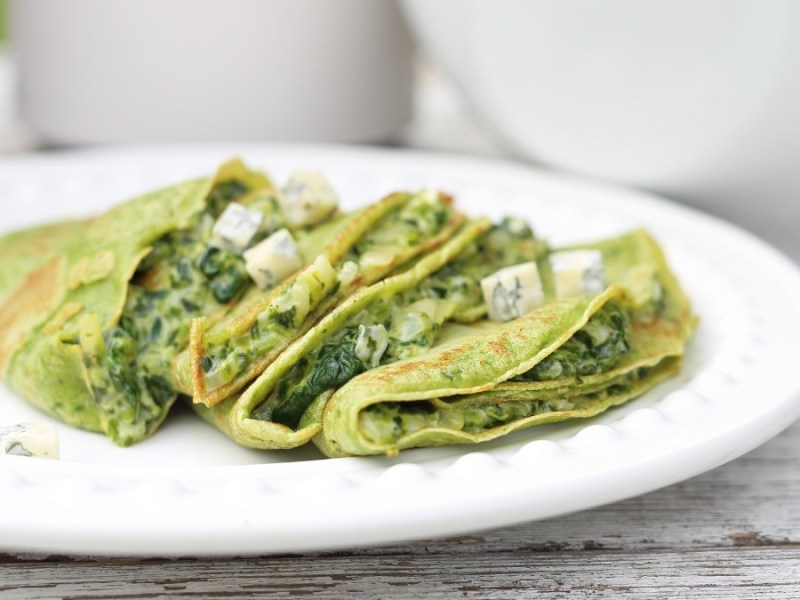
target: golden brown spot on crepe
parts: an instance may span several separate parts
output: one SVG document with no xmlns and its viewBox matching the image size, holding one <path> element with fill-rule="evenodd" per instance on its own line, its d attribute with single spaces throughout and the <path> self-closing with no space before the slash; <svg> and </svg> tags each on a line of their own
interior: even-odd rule
<svg viewBox="0 0 800 600">
<path fill-rule="evenodd" d="M 381 379 L 389 379 L 396 374 L 401 374 L 412 371 L 418 370 L 421 367 L 417 364 L 409 363 L 401 363 L 396 365 L 389 374 L 388 370 L 384 372 L 379 372 Z"/>
<path fill-rule="evenodd" d="M 507 349 L 505 343 L 503 343 L 502 339 L 493 339 L 488 344 L 491 351 L 497 355 L 502 355 L 507 353 Z"/>
<path fill-rule="evenodd" d="M 418 362 L 399 362 L 382 369 L 368 373 L 370 377 L 380 381 L 385 380 L 389 381 L 399 374 L 403 374 L 414 371 L 437 371 L 442 367 L 454 364 L 457 359 L 466 351 L 463 348 L 458 347 L 450 349 L 444 350 L 438 352 L 436 358 L 422 359 Z"/>
<path fill-rule="evenodd" d="M 525 334 L 518 330 L 517 329 L 514 333 L 514 338 L 518 341 L 522 343 L 528 342 L 529 338 Z"/>
<path fill-rule="evenodd" d="M 31 331 L 36 326 L 57 306 L 63 296 L 63 280 L 66 260 L 62 255 L 46 263 L 29 274 L 19 287 L 0 308 L 0 371 L 5 371 L 11 357 Z"/>
<path fill-rule="evenodd" d="M 84 308 L 84 304 L 79 302 L 68 302 L 62 306 L 53 318 L 43 327 L 43 331 L 46 335 L 51 336 L 58 332 L 69 320 L 80 312 Z"/>
<path fill-rule="evenodd" d="M 458 346 L 451 347 L 453 348 L 443 350 L 440 355 L 445 362 L 449 362 L 458 358 L 465 352 L 472 350 L 474 343 L 470 343 Z"/>
<path fill-rule="evenodd" d="M 544 326 L 546 326 L 556 322 L 559 320 L 559 315 L 556 314 L 551 310 L 536 310 L 523 317 L 527 321 L 534 321 L 540 323 Z M 550 305 L 552 306 L 547 308 L 550 308 L 557 305 Z"/>
</svg>

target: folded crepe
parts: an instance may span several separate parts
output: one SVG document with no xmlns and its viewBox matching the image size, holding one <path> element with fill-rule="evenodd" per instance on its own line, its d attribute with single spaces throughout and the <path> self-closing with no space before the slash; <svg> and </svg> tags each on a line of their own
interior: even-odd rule
<svg viewBox="0 0 800 600">
<path fill-rule="evenodd" d="M 403 264 L 443 244 L 464 223 L 465 217 L 453 209 L 450 198 L 442 194 L 425 191 L 418 194 L 396 193 L 346 218 L 345 224 L 309 265 L 265 295 L 210 327 L 205 319 L 199 318 L 192 323 L 190 349 L 177 359 L 175 371 L 180 389 L 199 403 L 210 407 L 236 394 L 278 357 L 293 340 L 305 334 L 316 321 L 357 290 L 380 280 Z"/>
<path fill-rule="evenodd" d="M 451 340 L 421 355 L 371 370 L 349 381 L 303 417 L 322 424 L 313 441 L 328 456 L 394 454 L 405 448 L 482 442 L 534 425 L 593 416 L 642 394 L 676 371 L 695 322 L 688 302 L 656 242 L 642 230 L 628 235 L 583 247 L 601 251 L 608 286 L 602 292 L 554 300 L 513 321 L 451 330 Z M 539 265 L 553 297 L 551 263 L 545 258 Z"/>
<path fill-rule="evenodd" d="M 281 348 L 324 312 L 325 302 L 352 292 L 396 265 L 441 242 L 462 220 L 446 196 L 398 194 L 347 216 L 331 210 L 312 224 L 291 222 L 270 179 L 235 160 L 223 165 L 214 178 L 189 182 L 146 195 L 116 207 L 97 218 L 45 226 L 0 237 L 0 257 L 5 265 L 0 276 L 0 374 L 10 387 L 39 408 L 72 425 L 107 434 L 116 444 L 129 445 L 152 435 L 180 394 L 194 394 L 192 372 L 185 367 L 191 332 L 196 345 L 205 330 L 225 318 L 225 325 L 247 323 L 250 316 L 278 306 L 281 310 L 274 327 L 263 328 Z M 251 226 L 249 248 L 256 247 L 284 229 L 291 230 L 300 256 L 312 259 L 284 281 L 275 281 L 271 290 L 263 291 L 254 284 L 252 272 L 240 249 L 230 248 L 241 226 Z M 239 215 L 221 239 L 217 227 L 227 209 L 238 208 Z M 405 226 L 387 232 L 381 220 L 390 214 L 406 219 Z M 405 233 L 403 241 L 388 248 L 377 242 L 380 231 L 387 238 Z M 262 343 L 252 328 L 247 332 L 253 342 Z M 239 339 L 234 335 L 231 344 L 240 355 Z M 223 336 L 232 330 L 222 327 Z"/>
<path fill-rule="evenodd" d="M 362 372 L 428 351 L 436 343 L 443 325 L 448 322 L 475 322 L 487 313 L 480 286 L 480 280 L 503 267 L 536 260 L 545 250 L 544 242 L 535 239 L 529 228 L 517 220 L 507 220 L 494 227 L 487 219 L 479 219 L 465 225 L 442 246 L 417 259 L 398 273 L 352 294 L 274 358 L 260 375 L 244 392 L 212 405 L 194 404 L 198 413 L 243 446 L 266 449 L 287 449 L 307 443 L 320 429 L 322 421 L 304 415 L 319 415 L 319 409 L 336 389 Z"/>
<path fill-rule="evenodd" d="M 281 218 L 270 179 L 245 167 L 239 160 L 222 165 L 214 178 L 187 182 L 146 195 L 116 207 L 96 218 L 45 226 L 10 234 L 0 239 L 0 256 L 4 265 L 0 289 L 0 375 L 15 391 L 43 410 L 75 426 L 107 433 L 117 444 L 130 444 L 152 433 L 165 416 L 176 395 L 169 384 L 169 357 L 188 341 L 188 324 L 183 315 L 223 312 L 248 284 L 236 259 L 220 252 L 216 262 L 231 268 L 211 279 L 199 272 L 195 255 L 207 251 L 205 243 L 215 218 L 234 200 L 265 210 L 265 221 Z"/>
</svg>

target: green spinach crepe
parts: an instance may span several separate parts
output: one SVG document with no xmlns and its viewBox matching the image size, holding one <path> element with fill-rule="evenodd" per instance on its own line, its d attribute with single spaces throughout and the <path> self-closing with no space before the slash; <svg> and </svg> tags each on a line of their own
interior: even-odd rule
<svg viewBox="0 0 800 600">
<path fill-rule="evenodd" d="M 444 245 L 415 261 L 400 273 L 365 288 L 349 297 L 282 352 L 244 392 L 210 407 L 195 405 L 196 411 L 240 444 L 255 448 L 275 449 L 296 447 L 307 442 L 320 431 L 319 409 L 336 389 L 364 371 L 426 352 L 435 344 L 443 325 L 449 321 L 470 322 L 478 320 L 486 313 L 480 286 L 480 280 L 502 267 L 535 260 L 545 252 L 544 242 L 534 239 L 530 228 L 516 220 L 507 220 L 495 227 L 483 218 L 466 224 Z"/>
<path fill-rule="evenodd" d="M 185 183 L 132 200 L 96 218 L 37 228 L 0 237 L 0 255 L 5 265 L 0 282 L 0 373 L 13 389 L 37 407 L 72 425 L 106 433 L 116 444 L 130 445 L 154 433 L 179 395 L 195 393 L 182 356 L 201 327 L 189 327 L 194 318 L 206 328 L 227 317 L 225 324 L 244 322 L 260 308 L 280 306 L 280 314 L 268 331 L 270 342 L 283 347 L 321 314 L 324 302 L 315 314 L 312 304 L 349 294 L 403 261 L 440 243 L 463 218 L 452 210 L 447 196 L 397 194 L 348 216 L 327 209 L 323 222 L 296 224 L 287 221 L 287 213 L 269 179 L 234 160 L 222 166 L 214 178 Z M 308 264 L 265 292 L 255 286 L 248 251 L 270 241 L 275 236 L 289 238 L 295 255 L 289 258 L 310 257 Z M 406 229 L 421 229 L 390 248 L 376 242 L 381 232 L 388 237 L 382 218 L 398 211 L 406 220 Z M 358 267 L 348 281 L 328 262 L 348 257 L 360 248 L 365 250 L 345 270 Z M 429 213 L 432 224 L 425 230 L 412 218 Z M 248 339 L 263 352 L 265 346 L 251 328 Z M 242 247 L 235 247 L 247 227 L 251 227 Z M 404 232 L 394 227 L 391 236 Z"/>
<path fill-rule="evenodd" d="M 315 416 L 323 425 L 313 440 L 327 456 L 393 454 L 404 448 L 481 442 L 539 424 L 593 416 L 641 394 L 676 371 L 695 322 L 687 300 L 655 241 L 642 230 L 631 234 L 585 247 L 601 251 L 608 287 L 598 294 L 558 299 L 506 324 L 485 324 L 477 334 L 474 328 L 454 333 L 455 339 L 422 355 L 371 370 L 350 381 L 331 395 Z M 551 263 L 543 259 L 540 270 L 547 272 Z"/>
<path fill-rule="evenodd" d="M 347 222 L 332 242 L 325 246 L 311 264 L 265 296 L 208 330 L 203 318 L 193 322 L 190 350 L 179 358 L 176 369 L 182 390 L 204 405 L 212 406 L 238 392 L 278 357 L 292 340 L 302 335 L 321 317 L 356 290 L 381 279 L 404 263 L 441 245 L 464 222 L 464 216 L 452 209 L 450 197 L 432 191 L 416 194 L 396 193 L 365 209 L 346 218 Z"/>
<path fill-rule="evenodd" d="M 106 433 L 115 442 L 126 446 L 147 436 L 157 428 L 176 396 L 170 384 L 170 359 L 189 340 L 186 313 L 206 314 L 223 313 L 248 285 L 238 258 L 220 251 L 215 258 L 221 269 L 212 277 L 202 272 L 198 253 L 209 255 L 205 243 L 215 219 L 233 199 L 264 211 L 266 222 L 281 220 L 272 185 L 265 175 L 249 170 L 238 160 L 223 165 L 213 179 L 192 181 L 146 195 L 116 207 L 97 218 L 46 226 L 12 234 L 0 239 L 0 254 L 5 265 L 0 283 L 0 373 L 15 391 L 43 410 L 75 426 Z"/>
</svg>

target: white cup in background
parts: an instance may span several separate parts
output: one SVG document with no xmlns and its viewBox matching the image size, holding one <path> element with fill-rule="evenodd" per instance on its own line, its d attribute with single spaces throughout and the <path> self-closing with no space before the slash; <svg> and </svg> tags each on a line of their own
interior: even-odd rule
<svg viewBox="0 0 800 600">
<path fill-rule="evenodd" d="M 800 217 L 800 4 L 792 0 L 677 0 L 644 2 L 636 0 L 403 0 L 403 5 L 424 48 L 433 55 L 458 84 L 475 111 L 518 154 L 551 166 L 659 190 L 679 198 L 719 208 L 721 212 L 752 223 L 771 213 L 770 228 L 783 227 L 796 238 Z"/>
<path fill-rule="evenodd" d="M 20 81 L 20 107 L 23 118 L 44 141 L 55 144 L 180 141 L 245 140 L 371 142 L 389 141 L 411 116 L 412 44 L 393 0 L 16 0 L 12 7 L 12 33 Z"/>
</svg>

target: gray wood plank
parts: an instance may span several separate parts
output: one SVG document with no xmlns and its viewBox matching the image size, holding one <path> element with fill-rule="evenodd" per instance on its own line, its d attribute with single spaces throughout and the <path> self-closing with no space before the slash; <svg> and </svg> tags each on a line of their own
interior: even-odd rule
<svg viewBox="0 0 800 600">
<path fill-rule="evenodd" d="M 477 553 L 411 557 L 407 555 L 291 557 L 252 559 L 234 561 L 179 561 L 162 564 L 142 562 L 80 563 L 56 570 L 46 563 L 24 563 L 4 570 L 0 585 L 0 596 L 11 598 L 122 598 L 159 596 L 203 598 L 287 597 L 311 594 L 321 598 L 344 598 L 359 595 L 368 597 L 433 598 L 455 597 L 536 598 L 598 597 L 659 599 L 675 596 L 681 598 L 796 598 L 800 593 L 800 546 L 781 546 L 677 551 L 605 551 L 551 552 L 535 550 L 481 554 Z"/>
</svg>

